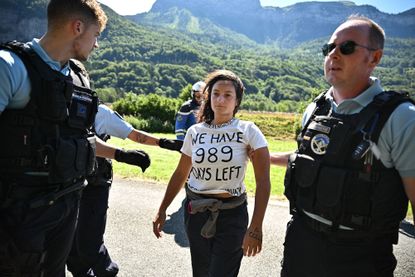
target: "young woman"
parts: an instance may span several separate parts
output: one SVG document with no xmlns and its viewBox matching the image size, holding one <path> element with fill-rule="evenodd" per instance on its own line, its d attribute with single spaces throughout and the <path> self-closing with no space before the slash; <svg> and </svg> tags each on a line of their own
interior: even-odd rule
<svg viewBox="0 0 415 277">
<path fill-rule="evenodd" d="M 225 70 L 217 70 L 208 75 L 204 91 L 205 99 L 199 114 L 199 123 L 190 127 L 185 137 L 180 161 L 170 180 L 163 200 L 153 223 L 153 231 L 157 238 L 161 237 L 161 232 L 166 219 L 166 210 L 189 177 L 186 187 L 186 198 L 185 225 L 190 245 L 193 272 L 193 276 L 238 276 L 242 256 L 254 256 L 261 251 L 262 243 L 262 224 L 270 192 L 270 181 L 269 174 L 270 162 L 267 141 L 257 126 L 251 122 L 239 120 L 234 117 L 241 103 L 244 90 L 243 82 L 233 72 Z M 256 183 L 255 206 L 251 222 L 248 229 L 247 200 L 244 181 L 249 149 L 254 152 L 251 157 L 254 168 Z"/>
</svg>

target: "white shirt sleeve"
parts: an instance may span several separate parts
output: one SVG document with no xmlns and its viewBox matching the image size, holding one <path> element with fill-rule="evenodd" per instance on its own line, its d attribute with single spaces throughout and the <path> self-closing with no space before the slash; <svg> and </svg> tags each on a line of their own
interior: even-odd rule
<svg viewBox="0 0 415 277">
<path fill-rule="evenodd" d="M 251 148 L 254 150 L 265 147 L 269 146 L 265 137 L 261 131 L 254 123 L 250 123 L 248 126 L 247 133 L 248 142 Z"/>
<path fill-rule="evenodd" d="M 98 135 L 106 134 L 123 139 L 127 138 L 134 128 L 127 122 L 117 113 L 101 103 L 98 108 L 98 112 L 95 119 L 95 130 Z"/>
</svg>

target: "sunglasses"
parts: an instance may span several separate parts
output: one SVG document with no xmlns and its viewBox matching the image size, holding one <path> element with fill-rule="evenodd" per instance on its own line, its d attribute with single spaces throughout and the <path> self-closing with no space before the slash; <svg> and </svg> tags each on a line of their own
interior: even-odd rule
<svg viewBox="0 0 415 277">
<path fill-rule="evenodd" d="M 345 55 L 349 55 L 355 52 L 355 48 L 358 47 L 362 47 L 372 51 L 378 50 L 376 49 L 372 48 L 362 45 L 356 43 L 356 42 L 349 40 L 347 40 L 340 44 L 339 47 L 341 54 Z M 334 43 L 331 43 L 327 44 L 327 43 L 323 45 L 322 49 L 321 49 L 324 56 L 327 56 L 331 51 L 337 47 L 338 46 Z"/>
</svg>

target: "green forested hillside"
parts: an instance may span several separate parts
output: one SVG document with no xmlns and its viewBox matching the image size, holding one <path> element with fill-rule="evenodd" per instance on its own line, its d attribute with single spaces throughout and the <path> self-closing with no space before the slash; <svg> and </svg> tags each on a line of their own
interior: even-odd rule
<svg viewBox="0 0 415 277">
<path fill-rule="evenodd" d="M 105 7 L 109 20 L 106 28 L 99 40 L 100 47 L 95 51 L 87 65 L 96 88 L 104 101 L 112 102 L 129 92 L 146 95 L 153 93 L 164 96 L 176 98 L 184 88 L 195 81 L 205 77 L 207 73 L 215 69 L 225 68 L 234 71 L 241 76 L 247 89 L 247 94 L 242 108 L 253 110 L 284 111 L 299 111 L 312 96 L 327 88 L 323 75 L 323 57 L 320 52 L 320 47 L 328 38 L 306 42 L 294 49 L 282 49 L 270 44 L 258 44 L 241 35 L 182 11 L 174 16 L 174 9 L 170 11 L 172 18 L 176 18 L 176 24 L 186 24 L 187 31 L 171 28 L 137 24 Z M 401 39 L 387 38 L 384 60 L 374 74 L 381 77 L 383 85 L 389 89 L 406 90 L 414 95 L 415 69 L 415 39 Z M 3 0 L 1 6 L 9 12 L 14 11 L 17 18 L 44 18 L 47 0 Z M 18 32 L 11 26 L 2 26 L 6 32 Z M 16 33 L 17 38 L 22 37 Z"/>
<path fill-rule="evenodd" d="M 111 91 L 118 94 L 129 92 L 149 94 L 154 92 L 158 94 L 176 98 L 186 85 L 204 77 L 207 73 L 215 69 L 222 68 L 230 69 L 241 75 L 247 89 L 247 94 L 257 103 L 263 101 L 267 102 L 268 109 L 272 109 L 271 105 L 284 100 L 290 100 L 294 106 L 300 101 L 308 100 L 311 94 L 324 88 L 324 83 L 320 64 L 311 63 L 307 60 L 293 59 L 282 52 L 275 47 L 259 45 L 252 43 L 248 46 L 230 39 L 228 43 L 218 43 L 214 44 L 207 39 L 204 43 L 201 38 L 195 39 L 198 34 L 186 35 L 173 30 L 146 26 L 139 26 L 109 11 L 109 19 L 108 27 L 103 33 L 99 48 L 93 56 L 90 63 L 91 75 L 97 89 L 105 89 L 107 95 Z"/>
<path fill-rule="evenodd" d="M 230 31 L 218 33 L 221 38 L 218 43 L 213 43 L 212 34 L 196 32 L 180 32 L 173 29 L 136 24 L 108 10 L 109 20 L 108 27 L 102 36 L 100 47 L 91 59 L 90 68 L 95 85 L 102 94 L 119 96 L 127 92 L 142 94 L 155 93 L 170 97 L 177 97 L 185 86 L 201 78 L 214 69 L 223 68 L 232 70 L 241 76 L 247 89 L 247 97 L 245 101 L 245 108 L 256 110 L 287 111 L 298 111 L 300 102 L 310 100 L 312 96 L 325 89 L 327 85 L 323 78 L 323 57 L 320 52 L 320 47 L 328 38 L 307 42 L 294 49 L 282 50 L 271 45 L 258 45 L 246 39 L 239 42 L 233 39 L 223 40 Z M 388 88 L 412 92 L 414 79 L 415 55 L 412 50 L 415 46 L 415 39 L 395 39 L 391 38 L 387 40 L 384 59 L 374 74 L 381 77 L 383 85 Z M 200 25 L 198 31 L 203 29 Z"/>
</svg>

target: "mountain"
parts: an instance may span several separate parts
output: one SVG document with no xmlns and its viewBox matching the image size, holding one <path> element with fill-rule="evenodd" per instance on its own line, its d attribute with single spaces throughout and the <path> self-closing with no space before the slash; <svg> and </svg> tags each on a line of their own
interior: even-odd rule
<svg viewBox="0 0 415 277">
<path fill-rule="evenodd" d="M 107 26 L 99 38 L 99 48 L 94 51 L 86 65 L 99 96 L 105 101 L 113 101 L 122 97 L 128 92 L 146 95 L 152 93 L 173 98 L 177 97 L 184 88 L 205 77 L 207 73 L 220 68 L 232 70 L 241 77 L 247 90 L 242 107 L 258 110 L 281 111 L 296 111 L 316 94 L 328 87 L 323 76 L 322 64 L 323 58 L 320 48 L 327 38 L 322 38 L 306 41 L 289 50 L 276 47 L 276 43 L 260 44 L 233 29 L 220 25 L 211 18 L 201 17 L 186 9 L 170 6 L 166 12 L 155 10 L 144 15 L 146 21 L 158 21 L 162 24 L 138 24 L 125 17 L 119 15 L 109 8 L 102 5 L 108 17 Z M 34 37 L 40 37 L 46 30 L 45 8 L 48 0 L 0 0 L 0 41 L 13 40 L 27 41 Z M 374 75 L 381 77 L 384 88 L 414 92 L 415 76 L 415 39 L 388 38 L 385 45 L 385 55 Z M 257 5 L 255 1 L 248 3 L 252 6 L 240 6 L 239 10 L 263 12 L 264 8 Z M 236 10 L 239 2 L 234 0 L 224 1 L 217 0 L 220 5 Z M 414 10 L 409 10 L 402 14 L 408 17 L 413 16 Z"/>
<path fill-rule="evenodd" d="M 34 37 L 40 37 L 45 32 L 47 24 L 46 17 L 46 7 L 49 0 L 1 0 L 0 9 L 0 42 L 13 40 L 26 41 Z"/>
<path fill-rule="evenodd" d="M 349 15 L 358 14 L 368 16 L 383 26 L 388 37 L 415 38 L 415 8 L 399 14 L 390 14 L 384 13 L 369 5 L 357 5 L 352 1 L 326 2 L 310 2 L 298 3 L 284 8 L 272 7 L 262 7 L 259 0 L 156 0 L 150 12 L 130 17 L 138 23 L 158 25 L 183 30 L 182 26 L 173 23 L 173 19 L 177 22 L 177 18 L 170 17 L 173 7 L 176 11 L 185 10 L 200 20 L 206 19 L 213 24 L 233 31 L 242 34 L 259 43 L 277 43 L 284 47 L 292 47 L 306 41 L 329 36 L 341 22 L 345 20 Z M 207 26 L 201 29 L 210 29 Z M 160 20 L 165 16 L 164 20 Z"/>
<path fill-rule="evenodd" d="M 242 34 L 231 30 L 231 29 L 215 24 L 209 19 L 194 16 L 189 10 L 172 7 L 163 12 L 155 12 L 139 14 L 134 16 L 125 16 L 128 18 L 140 24 L 156 26 L 160 26 L 180 31 L 185 31 L 189 36 L 202 43 L 206 41 L 219 44 L 223 44 L 235 47 L 252 47 L 256 45 L 256 42 Z"/>
</svg>

